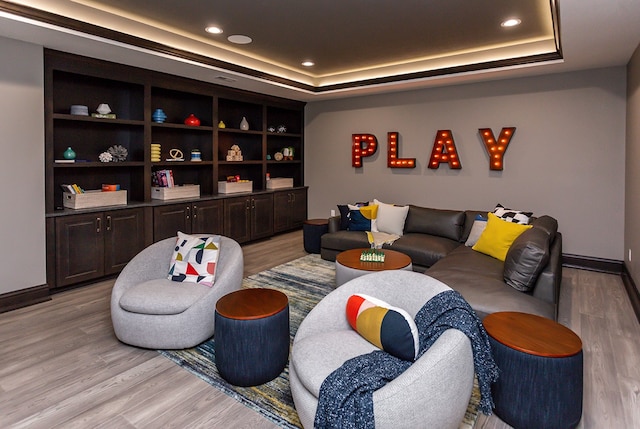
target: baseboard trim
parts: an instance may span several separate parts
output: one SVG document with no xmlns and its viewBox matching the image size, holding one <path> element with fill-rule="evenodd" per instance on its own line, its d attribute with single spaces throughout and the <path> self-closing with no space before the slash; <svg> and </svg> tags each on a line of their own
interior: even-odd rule
<svg viewBox="0 0 640 429">
<path fill-rule="evenodd" d="M 17 309 L 35 304 L 47 301 L 51 299 L 50 297 L 48 285 L 44 284 L 45 285 L 36 286 L 29 288 L 10 292 L 0 295 L 0 313 L 2 313 Z"/>
<path fill-rule="evenodd" d="M 623 264 L 623 270 L 621 274 L 622 281 L 630 300 L 632 306 L 638 321 L 640 324 L 640 292 L 637 287 L 627 268 L 626 264 Z"/>
<path fill-rule="evenodd" d="M 573 268 L 599 272 L 622 275 L 623 270 L 623 261 L 607 259 L 568 254 L 562 254 L 562 263 L 563 267 Z"/>
</svg>

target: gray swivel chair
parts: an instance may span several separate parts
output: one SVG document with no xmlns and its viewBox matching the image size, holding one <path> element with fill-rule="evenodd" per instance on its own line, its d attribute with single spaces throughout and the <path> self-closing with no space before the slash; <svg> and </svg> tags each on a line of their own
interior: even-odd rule
<svg viewBox="0 0 640 429">
<path fill-rule="evenodd" d="M 180 283 L 167 279 L 171 257 L 176 244 L 176 237 L 166 239 L 153 244 L 142 251 L 127 264 L 118 277 L 113 287 L 111 298 L 111 317 L 116 336 L 122 342 L 139 347 L 155 349 L 181 349 L 193 347 L 205 341 L 213 336 L 215 307 L 217 300 L 224 295 L 241 288 L 243 273 L 243 251 L 235 240 L 222 236 L 221 241 L 214 286 L 209 287 L 193 283 Z"/>
</svg>

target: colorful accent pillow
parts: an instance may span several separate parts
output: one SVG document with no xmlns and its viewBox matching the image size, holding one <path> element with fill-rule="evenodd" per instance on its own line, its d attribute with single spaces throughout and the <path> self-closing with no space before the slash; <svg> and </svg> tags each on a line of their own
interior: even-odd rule
<svg viewBox="0 0 640 429">
<path fill-rule="evenodd" d="M 375 199 L 373 203 L 379 206 L 376 224 L 377 230 L 371 230 L 375 232 L 384 232 L 390 234 L 394 234 L 399 236 L 403 235 L 405 221 L 409 210 L 409 206 L 398 206 L 391 204 L 387 204 Z"/>
<path fill-rule="evenodd" d="M 523 225 L 529 224 L 530 218 L 534 213 L 515 210 L 503 207 L 501 204 L 497 204 L 493 212 L 497 217 L 508 222 L 518 223 Z"/>
<path fill-rule="evenodd" d="M 383 301 L 363 294 L 355 294 L 348 299 L 346 307 L 346 314 L 348 321 L 352 328 L 368 341 L 392 355 L 407 361 L 414 361 L 419 349 L 419 339 L 417 327 L 412 317 L 404 310 L 391 306 Z"/>
<path fill-rule="evenodd" d="M 378 205 L 370 205 L 362 207 L 352 206 L 354 205 L 348 205 L 349 209 L 348 217 L 349 221 L 347 229 L 351 231 L 372 231 L 376 226 L 376 221 L 378 210 Z"/>
<path fill-rule="evenodd" d="M 214 283 L 217 262 L 219 255 L 221 237 L 219 235 L 198 237 L 178 232 L 178 237 L 171 261 L 168 279 L 177 282 L 190 282 L 212 287 Z"/>
<path fill-rule="evenodd" d="M 349 221 L 348 217 L 350 209 L 349 210 L 349 205 L 346 204 L 342 205 L 337 205 L 341 217 L 340 220 L 340 230 L 347 230 L 348 228 Z M 361 207 L 366 206 L 370 203 L 366 202 L 357 202 L 351 206 Z"/>
<path fill-rule="evenodd" d="M 479 238 L 482 233 L 486 227 L 487 223 L 487 219 L 481 215 L 477 215 L 474 221 L 468 237 L 465 243 L 466 247 L 471 247 L 475 245 Z"/>
<path fill-rule="evenodd" d="M 516 238 L 525 231 L 533 227 L 530 225 L 524 225 L 503 220 L 492 213 L 488 213 L 488 219 L 486 227 L 480 236 L 477 242 L 472 249 L 485 254 L 505 262 L 506 255 L 511 245 Z"/>
</svg>

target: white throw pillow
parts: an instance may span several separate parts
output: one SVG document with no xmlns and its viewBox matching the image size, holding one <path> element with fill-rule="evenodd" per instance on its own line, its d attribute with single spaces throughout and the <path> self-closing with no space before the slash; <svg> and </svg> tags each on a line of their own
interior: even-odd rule
<svg viewBox="0 0 640 429">
<path fill-rule="evenodd" d="M 405 222 L 408 212 L 410 206 L 396 206 L 392 204 L 387 204 L 374 199 L 374 204 L 379 205 L 376 224 L 377 231 L 402 236 Z"/>
<path fill-rule="evenodd" d="M 480 215 L 478 215 L 475 219 L 470 232 L 468 238 L 465 243 L 465 246 L 470 247 L 474 246 L 478 240 L 487 225 L 487 220 Z"/>
</svg>

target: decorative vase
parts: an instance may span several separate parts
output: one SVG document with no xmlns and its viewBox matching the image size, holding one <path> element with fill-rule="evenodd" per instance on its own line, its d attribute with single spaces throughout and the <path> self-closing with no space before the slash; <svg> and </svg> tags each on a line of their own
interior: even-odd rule
<svg viewBox="0 0 640 429">
<path fill-rule="evenodd" d="M 249 124 L 245 117 L 243 116 L 242 120 L 240 124 L 240 129 L 243 130 L 249 130 Z"/>
<path fill-rule="evenodd" d="M 69 147 L 64 151 L 63 156 L 65 159 L 72 160 L 76 158 L 76 154 L 71 147 Z"/>
<path fill-rule="evenodd" d="M 109 105 L 105 103 L 100 103 L 96 110 L 99 114 L 108 115 L 111 111 L 110 107 Z"/>
<path fill-rule="evenodd" d="M 198 126 L 200 125 L 200 121 L 194 114 L 190 114 L 184 121 L 185 125 L 192 126 Z"/>
<path fill-rule="evenodd" d="M 163 123 L 166 119 L 167 117 L 163 110 L 164 109 L 156 109 L 152 115 L 152 120 L 157 123 Z"/>
</svg>

